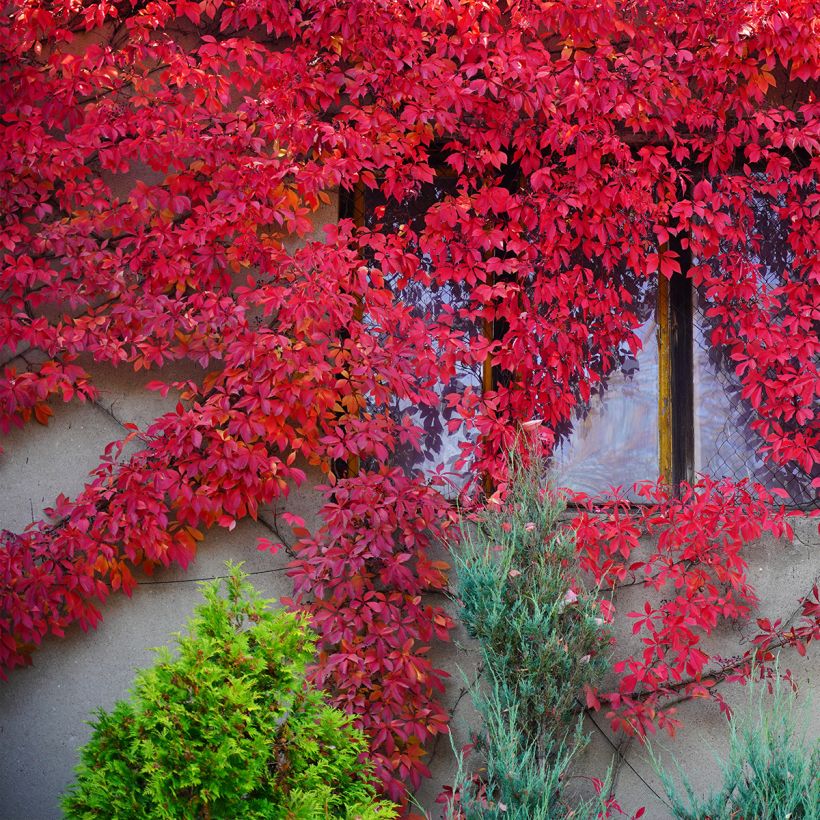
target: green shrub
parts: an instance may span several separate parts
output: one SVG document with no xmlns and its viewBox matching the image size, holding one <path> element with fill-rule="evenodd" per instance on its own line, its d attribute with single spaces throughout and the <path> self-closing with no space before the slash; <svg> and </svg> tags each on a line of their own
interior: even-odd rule
<svg viewBox="0 0 820 820">
<path fill-rule="evenodd" d="M 469 773 L 462 759 L 454 787 L 457 802 L 450 804 L 449 817 L 518 820 L 594 816 L 603 809 L 603 802 L 570 808 L 564 794 L 568 765 L 586 741 L 581 731 L 580 701 L 585 685 L 595 685 L 607 669 L 609 637 L 604 629 L 597 599 L 579 585 L 573 534 L 558 523 L 565 506 L 544 483 L 543 464 L 523 468 L 514 457 L 509 495 L 502 505 L 489 506 L 476 520 L 463 521 L 461 542 L 453 550 L 455 586 L 461 619 L 469 635 L 477 641 L 481 674 L 472 696 L 483 723 L 475 738 L 476 751 L 484 766 L 483 773 Z"/>
<path fill-rule="evenodd" d="M 820 742 L 808 743 L 804 732 L 798 731 L 794 694 L 777 679 L 773 689 L 773 697 L 767 702 L 766 687 L 761 684 L 751 685 L 747 709 L 730 719 L 729 753 L 725 762 L 717 759 L 723 773 L 723 785 L 704 800 L 700 800 L 676 761 L 675 765 L 683 785 L 679 789 L 670 774 L 653 754 L 653 761 L 667 793 L 675 817 L 681 820 L 815 820 L 820 817 Z"/>
<path fill-rule="evenodd" d="M 370 768 L 359 761 L 368 749 L 361 733 L 351 726 L 349 717 L 325 704 L 320 693 L 305 685 L 305 671 L 314 654 L 313 636 L 293 613 L 269 610 L 238 567 L 229 566 L 225 597 L 221 597 L 219 581 L 203 585 L 205 603 L 198 607 L 187 636 L 178 635 L 178 657 L 160 648 L 155 666 L 138 673 L 130 700 L 118 702 L 111 713 L 99 710 L 92 737 L 82 751 L 77 780 L 62 800 L 68 818 L 244 818 L 287 818 L 293 820 L 320 818 L 394 818 L 395 806 L 377 799 L 368 779 Z"/>
</svg>

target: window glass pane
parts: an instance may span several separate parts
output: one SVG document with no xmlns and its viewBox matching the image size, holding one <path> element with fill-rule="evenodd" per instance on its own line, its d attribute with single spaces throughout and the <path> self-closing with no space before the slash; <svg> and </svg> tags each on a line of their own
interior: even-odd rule
<svg viewBox="0 0 820 820">
<path fill-rule="evenodd" d="M 413 424 L 421 428 L 420 451 L 409 444 L 398 443 L 390 462 L 412 474 L 420 470 L 429 477 L 441 466 L 447 479 L 457 488 L 464 484 L 468 476 L 465 470 L 456 471 L 455 464 L 462 456 L 460 445 L 473 435 L 461 426 L 452 433 L 448 427 L 448 421 L 460 418 L 447 404 L 444 398 L 449 393 L 462 393 L 468 387 L 480 393 L 482 385 L 482 365 L 460 363 L 453 378 L 446 384 L 437 384 L 432 388 L 441 399 L 437 406 L 421 406 L 396 399 L 390 409 L 391 414 L 398 422 L 406 415 Z M 454 314 L 451 325 L 454 330 L 461 331 L 466 339 L 478 335 L 480 330 L 474 321 L 465 318 L 470 302 L 470 288 L 463 282 L 411 281 L 400 287 L 397 273 L 382 270 L 386 284 L 399 300 L 410 307 L 413 315 L 428 321 L 436 321 L 446 308 Z M 405 224 L 419 234 L 424 228 L 424 216 L 430 207 L 455 191 L 455 178 L 438 178 L 432 183 L 423 185 L 418 196 L 400 203 L 392 199 L 387 200 L 377 191 L 367 191 L 365 195 L 365 224 L 371 226 L 377 221 L 383 222 L 385 231 L 399 232 Z M 430 256 L 418 250 L 419 266 L 426 275 L 433 272 Z M 376 209 L 384 205 L 384 214 L 376 218 Z"/>
<path fill-rule="evenodd" d="M 712 344 L 712 334 L 719 320 L 706 315 L 710 305 L 704 293 L 697 290 L 695 294 L 693 340 L 694 347 L 695 471 L 715 477 L 748 478 L 771 488 L 784 488 L 790 496 L 790 505 L 809 506 L 817 503 L 816 493 L 811 486 L 812 478 L 795 465 L 780 466 L 765 460 L 758 452 L 764 441 L 750 426 L 757 416 L 750 403 L 741 397 L 742 386 L 726 349 Z M 788 244 L 788 226 L 778 217 L 777 204 L 770 198 L 755 193 L 749 200 L 755 217 L 754 231 L 759 241 L 759 249 L 747 247 L 745 257 L 756 272 L 758 294 L 769 292 L 785 283 L 794 258 Z"/>
<path fill-rule="evenodd" d="M 553 464 L 559 484 L 580 492 L 595 494 L 606 492 L 610 487 L 622 486 L 626 488 L 639 481 L 657 479 L 659 469 L 658 446 L 658 351 L 656 318 L 657 282 L 649 280 L 632 281 L 629 285 L 632 291 L 637 314 L 644 322 L 635 330 L 642 346 L 635 356 L 626 347 L 620 352 L 621 364 L 619 370 L 609 377 L 598 394 L 585 406 L 580 407 L 569 431 L 558 439 L 553 458 Z"/>
<path fill-rule="evenodd" d="M 755 418 L 751 406 L 741 398 L 741 386 L 734 374 L 732 363 L 723 356 L 721 350 L 710 344 L 711 327 L 704 315 L 707 305 L 701 293 L 696 295 L 695 325 L 693 334 L 694 354 L 695 454 L 695 471 L 716 477 L 749 478 L 757 480 L 760 472 L 764 467 L 763 459 L 755 452 L 760 440 L 748 425 Z"/>
</svg>

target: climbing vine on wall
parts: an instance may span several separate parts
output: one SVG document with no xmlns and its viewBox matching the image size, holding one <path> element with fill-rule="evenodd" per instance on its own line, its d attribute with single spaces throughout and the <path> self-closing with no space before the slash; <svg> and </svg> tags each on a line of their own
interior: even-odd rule
<svg viewBox="0 0 820 820">
<path fill-rule="evenodd" d="M 436 698 L 443 677 L 427 660 L 428 641 L 446 637 L 450 620 L 421 594 L 446 586 L 446 567 L 430 558 L 427 546 L 450 523 L 451 511 L 435 485 L 390 464 L 423 433 L 413 417 L 395 407 L 447 408 L 449 426 L 463 431 L 462 458 L 476 477 L 492 476 L 503 490 L 504 457 L 520 424 L 540 419 L 543 448 L 618 365 L 619 351 L 637 352 L 639 316 L 622 271 L 639 278 L 680 274 L 682 249 L 694 260 L 685 273 L 708 295 L 713 339 L 733 364 L 767 458 L 818 485 L 818 173 L 819 15 L 814 1 L 669 0 L 528 2 L 261 0 L 13 0 L 0 17 L 0 344 L 9 362 L 0 379 L 0 430 L 50 418 L 58 401 L 95 401 L 91 361 L 158 373 L 150 387 L 179 395 L 176 409 L 128 435 L 144 445 L 134 456 L 113 445 L 79 497 L 57 499 L 43 522 L 0 537 L 0 666 L 24 665 L 44 636 L 98 623 L 100 602 L 114 589 L 133 589 L 132 567 L 188 563 L 208 527 L 232 527 L 304 480 L 304 464 L 326 471 L 329 489 L 322 530 L 299 541 L 293 571 L 298 598 L 314 609 L 322 654 L 316 676 L 369 732 L 379 774 L 393 797 L 424 774 L 424 745 L 447 724 Z M 655 487 L 644 509 L 609 500 L 604 517 L 578 512 L 580 557 L 599 578 L 675 588 L 675 600 L 632 616 L 648 641 L 645 655 L 623 660 L 619 690 L 605 696 L 616 722 L 641 730 L 670 720 L 662 702 L 717 691 L 705 672 L 714 668 L 699 641 L 723 618 L 748 617 L 753 599 L 739 547 L 763 531 L 786 532 L 786 522 L 766 490 L 706 480 L 677 497 Z M 385 202 L 411 202 L 444 171 L 453 182 L 416 223 L 398 225 L 377 208 L 366 225 L 345 218 L 310 239 L 311 216 L 334 189 L 378 191 Z M 777 283 L 768 283 L 755 254 L 754 198 L 771 202 L 789 250 Z M 761 624 L 760 647 L 817 637 L 817 592 L 803 599 L 803 625 Z M 418 310 L 398 296 L 410 287 L 459 289 L 467 298 L 435 311 Z M 491 389 L 453 388 L 455 375 L 490 360 L 497 378 Z M 644 562 L 629 561 L 640 530 L 661 533 L 657 553 Z M 199 376 L 171 384 L 161 368 L 182 360 Z M 341 462 L 360 466 L 339 480 Z"/>
</svg>

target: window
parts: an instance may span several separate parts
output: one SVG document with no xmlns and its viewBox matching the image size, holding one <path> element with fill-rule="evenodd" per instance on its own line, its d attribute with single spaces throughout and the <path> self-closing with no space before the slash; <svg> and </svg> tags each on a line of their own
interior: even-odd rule
<svg viewBox="0 0 820 820">
<path fill-rule="evenodd" d="M 617 485 L 628 489 L 634 482 L 665 476 L 673 486 L 702 474 L 738 479 L 746 477 L 770 487 L 784 487 L 793 506 L 816 505 L 812 478 L 795 467 L 777 467 L 757 453 L 763 441 L 753 429 L 754 411 L 742 397 L 740 384 L 725 350 L 712 344 L 715 319 L 709 318 L 709 301 L 704 290 L 695 288 L 686 273 L 696 262 L 678 240 L 669 242 L 684 269 L 670 280 L 641 278 L 622 273 L 622 283 L 630 290 L 639 326 L 640 350 L 634 355 L 628 348 L 619 351 L 620 364 L 585 405 L 579 405 L 571 422 L 559 433 L 553 460 L 561 484 L 594 495 Z M 447 428 L 451 415 L 442 397 L 469 388 L 478 393 L 489 368 L 464 364 L 447 385 L 436 387 L 441 399 L 439 407 L 415 407 L 397 401 L 390 411 L 398 421 L 405 414 L 423 430 L 420 453 L 408 445 L 395 452 L 392 462 L 411 472 L 419 469 L 429 475 L 439 463 L 458 482 L 454 469 L 466 433 Z M 429 207 L 454 191 L 454 179 L 440 177 L 423 187 L 418 196 L 402 203 L 386 202 L 379 192 L 360 189 L 343 198 L 341 215 L 354 218 L 359 224 L 373 225 L 377 209 L 385 208 L 380 219 L 397 231 L 406 223 L 420 230 Z M 755 194 L 751 199 L 754 216 L 755 247 L 748 246 L 748 260 L 757 267 L 760 287 L 771 289 L 781 284 L 789 269 L 788 233 L 772 202 Z M 449 282 L 439 284 L 431 274 L 429 286 L 416 282 L 400 288 L 397 277 L 385 271 L 390 288 L 420 316 L 436 318 L 444 309 L 459 315 L 470 303 L 466 287 Z M 455 321 L 466 340 L 482 330 L 463 316 Z M 419 250 L 419 265 L 433 275 L 430 257 Z"/>
<path fill-rule="evenodd" d="M 638 481 L 657 476 L 659 469 L 659 413 L 660 343 L 658 317 L 658 279 L 649 280 L 626 277 L 636 303 L 636 313 L 642 321 L 636 332 L 642 346 L 636 355 L 627 349 L 619 352 L 620 367 L 609 376 L 589 402 L 578 407 L 573 422 L 559 432 L 553 458 L 553 465 L 562 484 L 578 491 L 595 494 L 614 486 L 628 487 Z"/>
<path fill-rule="evenodd" d="M 817 506 L 817 494 L 810 484 L 820 473 L 817 466 L 810 476 L 794 464 L 778 465 L 762 457 L 758 451 L 764 441 L 752 427 L 756 415 L 749 402 L 742 397 L 742 387 L 735 373 L 735 364 L 724 349 L 711 344 L 712 335 L 718 326 L 717 320 L 709 316 L 710 303 L 703 289 L 697 289 L 692 296 L 693 327 L 692 360 L 694 408 L 692 458 L 695 472 L 738 478 L 745 477 L 768 486 L 784 488 L 791 506 L 808 507 Z M 777 211 L 784 203 L 755 192 L 749 199 L 753 217 L 751 232 L 755 241 L 749 243 L 746 257 L 756 272 L 757 298 L 769 297 L 792 278 L 794 255 L 789 244 L 789 228 Z"/>
<path fill-rule="evenodd" d="M 553 460 L 561 481 L 574 490 L 591 493 L 604 492 L 615 486 L 627 486 L 655 475 L 665 475 L 674 486 L 702 474 L 735 479 L 748 478 L 770 488 L 784 488 L 789 506 L 806 507 L 817 506 L 817 496 L 811 485 L 818 472 L 808 475 L 795 465 L 777 466 L 758 453 L 764 441 L 752 427 L 756 415 L 750 403 L 742 397 L 742 386 L 726 350 L 711 343 L 717 320 L 709 316 L 710 302 L 703 288 L 694 288 L 686 274 L 694 260 L 679 244 L 675 247 L 684 268 L 681 273 L 655 284 L 651 318 L 647 318 L 637 331 L 643 345 L 637 357 L 623 359 L 620 371 L 610 378 L 605 390 L 577 412 L 571 428 L 559 439 Z M 772 201 L 756 194 L 750 198 L 754 216 L 755 245 L 747 248 L 747 260 L 755 268 L 759 296 L 784 284 L 793 258 L 788 246 L 788 232 Z"/>
</svg>

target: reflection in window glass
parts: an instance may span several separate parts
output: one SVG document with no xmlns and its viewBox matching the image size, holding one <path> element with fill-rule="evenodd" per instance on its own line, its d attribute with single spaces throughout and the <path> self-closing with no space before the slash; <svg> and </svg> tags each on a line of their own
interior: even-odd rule
<svg viewBox="0 0 820 820">
<path fill-rule="evenodd" d="M 413 445 L 399 443 L 391 461 L 393 465 L 402 467 L 409 474 L 421 471 L 429 477 L 441 466 L 445 476 L 457 487 L 463 486 L 468 477 L 466 471 L 455 471 L 455 464 L 462 456 L 460 444 L 468 440 L 470 434 L 462 426 L 454 432 L 448 431 L 448 422 L 459 415 L 447 406 L 444 397 L 450 393 L 462 393 L 469 387 L 480 394 L 482 383 L 481 366 L 461 363 L 454 377 L 446 384 L 436 384 L 433 388 L 441 400 L 438 406 L 420 406 L 396 399 L 390 410 L 397 422 L 408 415 L 411 422 L 422 430 L 419 451 Z M 446 305 L 453 313 L 452 329 L 464 333 L 465 338 L 477 335 L 479 331 L 474 322 L 460 315 L 469 309 L 470 291 L 465 283 L 447 281 L 442 283 L 432 281 L 429 285 L 413 280 L 402 287 L 398 287 L 398 275 L 384 270 L 385 285 L 393 291 L 397 299 L 410 307 L 413 315 L 429 321 L 439 319 Z M 430 207 L 455 191 L 455 179 L 439 178 L 433 183 L 425 184 L 417 197 L 400 203 L 393 200 L 387 200 L 377 191 L 367 191 L 365 195 L 365 224 L 371 226 L 376 222 L 375 209 L 384 205 L 384 214 L 381 218 L 386 231 L 398 232 L 404 224 L 420 233 L 424 227 L 424 216 Z M 433 265 L 429 256 L 418 251 L 419 266 L 428 275 Z"/>
<path fill-rule="evenodd" d="M 717 477 L 748 478 L 771 488 L 782 488 L 789 494 L 789 504 L 808 507 L 817 503 L 815 491 L 811 487 L 812 478 L 795 465 L 778 466 L 765 459 L 758 451 L 764 440 L 750 427 L 756 416 L 750 403 L 742 398 L 742 386 L 735 372 L 735 365 L 724 348 L 714 346 L 710 341 L 717 319 L 707 317 L 709 303 L 703 292 L 695 292 L 693 342 L 694 346 L 695 472 Z M 750 201 L 755 219 L 754 231 L 760 241 L 758 251 L 748 247 L 746 258 L 756 268 L 758 293 L 769 292 L 783 284 L 794 258 L 788 244 L 788 227 L 781 219 L 771 198 L 755 194 Z"/>
<path fill-rule="evenodd" d="M 703 299 L 696 296 L 698 302 L 693 336 L 694 350 L 695 470 L 714 477 L 749 478 L 757 480 L 765 465 L 762 457 L 755 452 L 760 439 L 749 426 L 754 417 L 752 407 L 741 398 L 741 386 L 734 374 L 731 362 L 723 359 L 709 341 L 711 331 L 702 314 L 706 307 Z"/>
<path fill-rule="evenodd" d="M 634 282 L 637 313 L 645 321 L 635 330 L 642 346 L 635 357 L 626 349 L 621 351 L 621 368 L 608 378 L 603 389 L 578 411 L 570 432 L 560 437 L 554 451 L 553 464 L 559 484 L 580 492 L 592 494 L 604 493 L 611 487 L 629 487 L 636 482 L 657 479 L 659 467 L 658 446 L 658 360 L 657 327 L 654 313 L 657 289 L 656 282 L 644 281 Z"/>
</svg>

